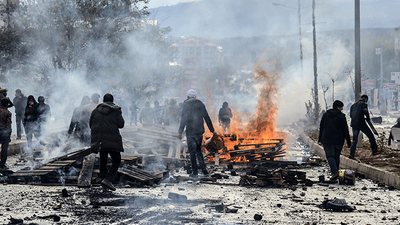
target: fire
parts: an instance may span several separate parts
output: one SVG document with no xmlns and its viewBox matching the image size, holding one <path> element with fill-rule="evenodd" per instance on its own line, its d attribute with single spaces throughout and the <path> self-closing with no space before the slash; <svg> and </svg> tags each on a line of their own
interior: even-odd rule
<svg viewBox="0 0 400 225">
<path fill-rule="evenodd" d="M 256 148 L 258 145 L 251 146 L 251 144 L 264 143 L 271 143 L 271 146 L 276 145 L 281 143 L 281 141 L 275 139 L 285 139 L 284 133 L 276 131 L 276 123 L 278 107 L 278 98 L 279 90 L 276 83 L 280 80 L 279 65 L 275 60 L 257 60 L 254 66 L 254 80 L 259 90 L 258 101 L 256 111 L 253 115 L 248 115 L 243 113 L 239 113 L 235 110 L 235 106 L 230 106 L 234 112 L 231 124 L 230 133 L 231 135 L 225 135 L 224 140 L 225 148 L 218 151 L 219 159 L 234 162 L 245 162 L 249 160 L 244 156 L 237 156 L 233 157 L 228 153 L 231 151 L 237 150 L 238 146 L 249 145 L 245 147 Z M 222 128 L 218 127 L 217 132 L 222 134 Z M 213 154 L 209 158 L 210 161 L 215 161 Z M 255 158 L 263 156 L 261 154 L 255 156 Z M 212 135 L 208 134 L 206 138 L 210 137 Z M 268 144 L 262 147 L 267 148 Z"/>
</svg>

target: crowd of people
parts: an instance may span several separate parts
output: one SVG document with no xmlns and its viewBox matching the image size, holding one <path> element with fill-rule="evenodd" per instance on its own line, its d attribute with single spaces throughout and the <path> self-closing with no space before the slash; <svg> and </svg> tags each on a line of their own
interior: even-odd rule
<svg viewBox="0 0 400 225">
<path fill-rule="evenodd" d="M 165 101 L 163 106 L 158 101 L 154 101 L 154 107 L 150 107 L 150 102 L 146 101 L 142 110 L 133 102 L 129 109 L 130 113 L 114 103 L 114 96 L 108 93 L 104 95 L 103 102 L 99 104 L 100 96 L 97 92 L 89 96 L 83 96 L 80 105 L 73 110 L 71 121 L 67 132 L 69 137 L 79 139 L 83 146 L 91 147 L 92 152 L 100 153 L 100 171 L 101 183 L 104 190 L 116 190 L 112 183 L 122 159 L 120 154 L 123 150 L 122 138 L 118 130 L 124 127 L 125 121 L 122 115 L 124 111 L 126 116 L 130 118 L 130 125 L 151 123 L 169 126 L 171 130 L 179 133 L 179 138 L 183 136 L 184 130 L 186 135 L 192 168 L 191 176 L 196 177 L 200 168 L 203 174 L 208 174 L 205 166 L 201 148 L 205 121 L 210 131 L 216 134 L 211 120 L 203 102 L 198 99 L 196 91 L 192 89 L 187 92 L 187 99 L 178 105 L 175 97 Z M 27 143 L 28 152 L 35 147 L 32 141 L 34 137 L 40 145 L 45 145 L 42 139 L 51 116 L 50 106 L 46 104 L 44 96 L 38 96 L 37 101 L 33 95 L 26 96 L 20 89 L 15 90 L 15 96 L 12 102 L 7 96 L 7 89 L 0 88 L 0 141 L 2 145 L 0 165 L 0 169 L 7 169 L 6 164 L 9 143 L 11 142 L 11 132 L 12 114 L 8 108 L 15 107 L 16 139 L 20 140 L 25 132 Z M 228 103 L 224 102 L 218 114 L 218 120 L 224 132 L 229 131 L 230 124 L 232 117 L 232 110 L 228 107 Z M 107 169 L 107 161 L 109 154 L 112 160 L 112 167 Z"/>
</svg>

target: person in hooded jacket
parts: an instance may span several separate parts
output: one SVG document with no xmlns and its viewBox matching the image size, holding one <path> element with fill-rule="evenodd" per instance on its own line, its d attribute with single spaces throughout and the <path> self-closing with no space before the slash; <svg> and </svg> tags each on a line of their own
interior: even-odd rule
<svg viewBox="0 0 400 225">
<path fill-rule="evenodd" d="M 333 108 L 324 113 L 321 120 L 320 124 L 319 137 L 318 142 L 323 144 L 324 151 L 330 167 L 332 176 L 331 175 L 331 180 L 337 180 L 339 173 L 340 157 L 343 146 L 345 139 L 347 142 L 347 146 L 350 147 L 351 143 L 349 131 L 345 114 L 342 113 L 343 107 L 344 105 L 342 101 L 336 100 L 333 104 Z"/>
<path fill-rule="evenodd" d="M 226 132 L 229 130 L 230 126 L 230 124 L 232 116 L 232 112 L 230 108 L 229 107 L 227 102 L 223 102 L 222 108 L 220 108 L 218 116 L 218 119 L 223 128 L 224 132 Z"/>
<path fill-rule="evenodd" d="M 190 153 L 190 158 L 192 173 L 189 175 L 192 177 L 197 177 L 199 166 L 202 171 L 204 175 L 209 175 L 205 165 L 201 147 L 202 142 L 203 138 L 203 133 L 205 132 L 204 125 L 204 120 L 212 133 L 216 134 L 211 120 L 205 106 L 202 101 L 196 98 L 197 94 L 195 90 L 191 89 L 187 93 L 187 99 L 183 102 L 182 116 L 178 132 L 180 140 L 182 138 L 183 132 L 185 128 L 189 155 Z M 198 161 L 198 165 L 196 161 L 196 157 Z"/>
<path fill-rule="evenodd" d="M 29 95 L 27 99 L 27 104 L 25 108 L 24 120 L 23 122 L 26 134 L 28 148 L 32 150 L 32 139 L 34 134 L 36 139 L 40 136 L 38 122 L 38 118 L 39 114 L 38 109 L 39 105 L 36 101 L 34 97 L 35 96 Z"/>
<path fill-rule="evenodd" d="M 100 177 L 102 180 L 101 184 L 104 189 L 109 189 L 114 191 L 117 189 L 113 186 L 112 182 L 116 174 L 121 161 L 121 155 L 120 153 L 124 151 L 123 147 L 122 138 L 120 134 L 119 129 L 124 127 L 124 120 L 122 116 L 121 108 L 113 103 L 113 95 L 108 93 L 103 96 L 103 103 L 98 104 L 96 108 L 92 111 L 89 124 L 91 129 L 91 148 L 93 152 L 100 152 Z M 112 162 L 111 168 L 107 170 L 108 155 L 110 155 Z"/>
<path fill-rule="evenodd" d="M 376 141 L 374 136 L 367 124 L 366 121 L 370 122 L 370 118 L 369 113 L 367 102 L 368 102 L 368 95 L 362 95 L 360 100 L 359 100 L 351 106 L 350 111 L 351 122 L 350 126 L 352 127 L 353 135 L 353 141 L 351 145 L 350 154 L 349 158 L 353 160 L 355 155 L 358 139 L 359 133 L 361 132 L 365 134 L 368 138 L 370 142 L 371 146 L 372 154 L 377 155 L 382 152 L 378 149 Z"/>
<path fill-rule="evenodd" d="M 13 103 L 15 107 L 16 124 L 17 130 L 17 139 L 21 139 L 22 135 L 22 124 L 24 116 L 25 109 L 27 100 L 27 98 L 22 92 L 20 89 L 16 89 L 15 94 L 15 96 L 13 100 Z"/>
<path fill-rule="evenodd" d="M 81 101 L 80 105 L 74 109 L 70 124 L 68 131 L 69 136 L 70 135 L 72 134 L 76 137 L 77 137 L 78 127 L 79 122 L 81 113 L 84 106 L 90 103 L 90 97 L 88 96 L 84 96 Z"/>
</svg>

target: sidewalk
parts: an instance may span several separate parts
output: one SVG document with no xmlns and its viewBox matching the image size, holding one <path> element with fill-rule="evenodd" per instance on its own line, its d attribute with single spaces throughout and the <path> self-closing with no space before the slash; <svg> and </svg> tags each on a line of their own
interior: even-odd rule
<svg viewBox="0 0 400 225">
<path fill-rule="evenodd" d="M 383 183 L 388 186 L 392 186 L 400 190 L 400 177 L 398 174 L 384 170 L 358 161 L 349 159 L 349 158 L 342 154 L 340 157 L 340 167 L 352 170 L 359 173 L 364 174 L 367 178 Z M 314 150 L 316 154 L 326 160 L 325 153 L 323 147 L 319 145 L 304 133 L 300 127 L 296 127 L 295 131 L 296 130 L 299 134 L 300 138 Z"/>
</svg>

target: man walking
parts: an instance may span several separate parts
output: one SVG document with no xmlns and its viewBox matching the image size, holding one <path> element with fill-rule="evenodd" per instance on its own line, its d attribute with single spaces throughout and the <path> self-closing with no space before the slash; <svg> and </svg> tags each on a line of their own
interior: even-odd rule
<svg viewBox="0 0 400 225">
<path fill-rule="evenodd" d="M 120 134 L 119 129 L 124 127 L 124 120 L 122 116 L 121 108 L 113 103 L 114 99 L 112 94 L 106 93 L 103 98 L 103 103 L 98 104 L 96 108 L 92 111 L 89 124 L 91 129 L 91 148 L 93 152 L 100 152 L 100 177 L 102 180 L 101 184 L 104 190 L 109 189 L 115 191 L 116 189 L 112 183 L 113 180 L 118 170 L 121 160 L 121 155 L 120 153 L 124 151 L 122 142 L 122 138 Z M 108 154 L 111 155 L 112 163 L 110 170 L 107 169 Z"/>
<path fill-rule="evenodd" d="M 22 93 L 20 89 L 16 89 L 15 94 L 15 98 L 14 96 L 13 102 L 15 109 L 16 122 L 17 132 L 17 139 L 21 139 L 22 135 L 22 122 L 24 117 L 25 109 L 27 101 L 27 97 Z"/>
<path fill-rule="evenodd" d="M 191 165 L 192 173 L 189 175 L 192 177 L 198 177 L 198 166 L 201 169 L 204 175 L 209 175 L 205 165 L 201 147 L 202 142 L 203 138 L 203 133 L 205 132 L 204 125 L 204 120 L 208 127 L 211 132 L 215 133 L 214 127 L 204 104 L 200 100 L 196 98 L 197 94 L 195 90 L 191 89 L 187 93 L 187 98 L 184 102 L 182 112 L 182 116 L 178 132 L 180 140 L 185 127 L 186 127 L 186 133 L 188 149 L 190 156 Z M 199 165 L 198 165 L 196 161 L 196 157 L 197 158 Z"/>
<path fill-rule="evenodd" d="M 6 161 L 7 159 L 9 142 L 12 140 L 10 139 L 11 133 L 11 122 L 12 124 L 11 117 L 11 113 L 7 108 L 7 107 L 9 103 L 9 99 L 4 98 L 1 100 L 0 113 L 0 142 L 2 145 L 1 150 L 1 154 L 0 169 L 6 169 Z"/>
<path fill-rule="evenodd" d="M 341 101 L 337 100 L 333 104 L 333 108 L 324 113 L 321 120 L 320 125 L 319 137 L 318 142 L 323 144 L 324 149 L 326 157 L 328 161 L 331 171 L 331 180 L 333 181 L 337 180 L 339 174 L 340 156 L 343 146 L 345 139 L 347 142 L 347 146 L 350 147 L 351 145 L 350 137 L 347 122 L 345 116 L 342 112 L 344 104 Z"/>
<path fill-rule="evenodd" d="M 353 104 L 350 109 L 351 125 L 353 133 L 353 141 L 351 145 L 350 155 L 349 158 L 354 159 L 355 154 L 359 135 L 360 131 L 367 135 L 371 145 L 372 154 L 377 155 L 382 152 L 378 149 L 376 141 L 374 136 L 370 129 L 366 123 L 366 121 L 370 124 L 370 119 L 368 107 L 367 103 L 368 101 L 368 95 L 362 95 L 360 100 Z"/>
</svg>

